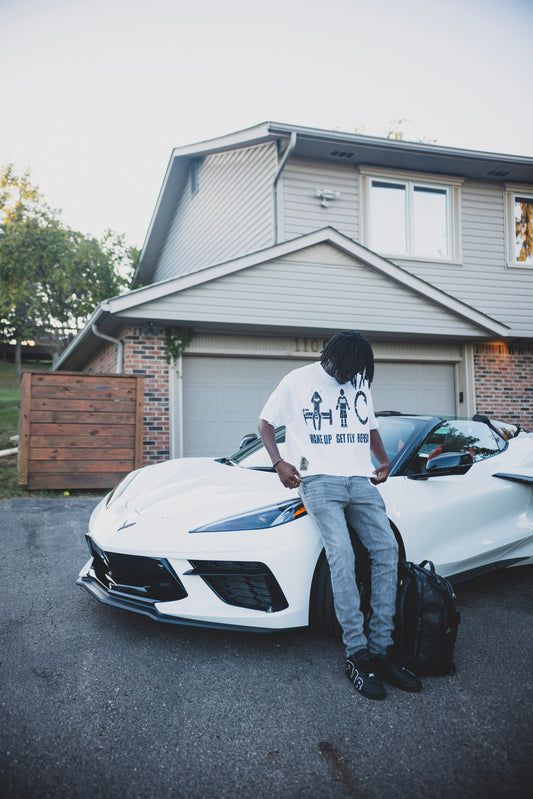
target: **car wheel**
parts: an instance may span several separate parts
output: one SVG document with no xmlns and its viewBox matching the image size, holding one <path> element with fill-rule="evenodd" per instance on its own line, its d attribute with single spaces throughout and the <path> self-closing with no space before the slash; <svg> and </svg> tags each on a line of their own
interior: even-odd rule
<svg viewBox="0 0 533 799">
<path fill-rule="evenodd" d="M 329 565 L 324 550 L 322 550 L 316 565 L 312 583 L 310 599 L 309 620 L 310 626 L 319 631 L 334 637 L 340 637 L 342 632 L 335 613 Z M 356 578 L 361 601 L 360 607 L 365 617 L 365 633 L 367 628 L 370 615 L 370 602 L 371 580 L 370 563 L 367 550 L 361 543 L 356 535 L 352 533 L 352 542 L 356 558 Z"/>
<path fill-rule="evenodd" d="M 309 622 L 310 626 L 320 632 L 336 637 L 341 636 L 341 629 L 336 616 L 333 602 L 333 598 L 329 565 L 326 558 L 325 551 L 322 550 L 316 565 L 311 588 L 309 615 Z"/>
</svg>

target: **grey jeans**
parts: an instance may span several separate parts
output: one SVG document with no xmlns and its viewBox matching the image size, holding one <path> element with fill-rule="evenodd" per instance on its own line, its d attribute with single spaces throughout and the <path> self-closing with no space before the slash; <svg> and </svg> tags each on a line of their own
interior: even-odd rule
<svg viewBox="0 0 533 799">
<path fill-rule="evenodd" d="M 343 632 L 343 640 L 347 655 L 367 646 L 372 654 L 383 653 L 392 642 L 392 636 L 397 584 L 398 545 L 387 518 L 384 502 L 377 488 L 365 477 L 349 477 L 325 475 L 313 475 L 303 479 L 299 491 L 306 510 L 315 523 L 321 535 L 330 569 L 336 615 Z M 348 528 L 347 520 L 369 552 L 372 578 L 371 601 L 372 610 L 367 639 L 364 633 L 364 617 L 360 610 L 360 599 L 355 577 L 355 558 Z"/>
</svg>

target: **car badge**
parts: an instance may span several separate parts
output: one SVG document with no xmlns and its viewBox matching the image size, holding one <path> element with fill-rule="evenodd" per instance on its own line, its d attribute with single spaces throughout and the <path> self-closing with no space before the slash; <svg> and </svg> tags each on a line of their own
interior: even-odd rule
<svg viewBox="0 0 533 799">
<path fill-rule="evenodd" d="M 119 527 L 117 531 L 120 531 L 127 528 L 135 525 L 137 523 L 135 522 L 130 522 L 124 521 L 122 525 Z"/>
</svg>

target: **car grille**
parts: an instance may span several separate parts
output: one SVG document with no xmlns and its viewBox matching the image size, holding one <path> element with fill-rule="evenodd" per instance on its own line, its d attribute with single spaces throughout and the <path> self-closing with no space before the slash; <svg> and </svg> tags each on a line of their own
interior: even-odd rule
<svg viewBox="0 0 533 799">
<path fill-rule="evenodd" d="M 245 608 L 270 612 L 275 612 L 287 608 L 288 604 L 279 584 L 270 570 L 265 564 L 257 562 L 221 561 L 206 561 L 190 560 L 193 569 L 187 574 L 198 574 L 222 600 L 228 604 Z"/>
<path fill-rule="evenodd" d="M 87 542 L 93 558 L 92 570 L 96 578 L 109 593 L 130 596 L 150 603 L 177 600 L 186 597 L 187 593 L 183 585 L 171 567 L 167 560 L 142 556 L 136 556 L 111 552 L 105 552 L 95 544 L 91 538 L 87 536 Z"/>
</svg>

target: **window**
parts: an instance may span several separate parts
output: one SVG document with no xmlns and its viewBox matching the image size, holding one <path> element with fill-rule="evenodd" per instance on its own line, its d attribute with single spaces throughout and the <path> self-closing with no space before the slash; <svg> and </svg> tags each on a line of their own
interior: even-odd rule
<svg viewBox="0 0 533 799">
<path fill-rule="evenodd" d="M 373 179 L 371 183 L 370 210 L 370 232 L 371 248 L 393 254 L 442 259 L 449 259 L 449 189 L 408 183 L 391 182 Z"/>
<path fill-rule="evenodd" d="M 376 173 L 381 171 L 362 168 L 363 184 L 363 236 L 368 247 L 384 255 L 429 260 L 458 260 L 460 252 L 457 231 L 459 227 L 457 223 L 459 203 L 459 191 L 460 181 L 430 180 L 421 176 L 421 180 Z"/>
<path fill-rule="evenodd" d="M 514 266 L 520 266 L 533 267 L 533 194 L 526 194 L 508 190 L 507 197 L 508 253 L 508 264 Z"/>
<path fill-rule="evenodd" d="M 490 428 L 485 423 L 468 420 L 461 420 L 457 419 L 443 424 L 431 432 L 408 465 L 408 473 L 425 474 L 428 461 L 440 454 L 453 452 L 458 453 L 469 453 L 475 462 L 494 456 L 505 448 L 505 441 L 494 434 Z"/>
</svg>

